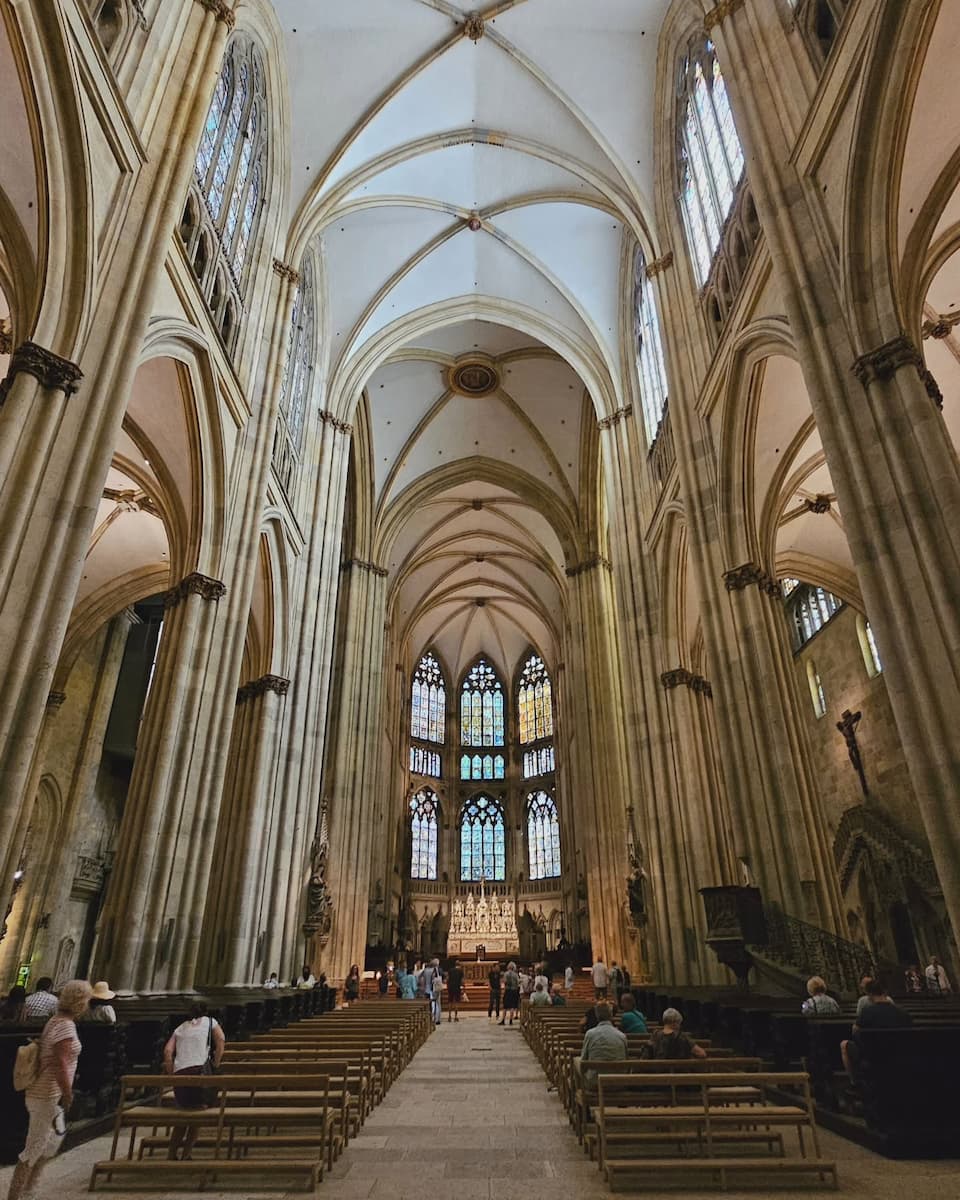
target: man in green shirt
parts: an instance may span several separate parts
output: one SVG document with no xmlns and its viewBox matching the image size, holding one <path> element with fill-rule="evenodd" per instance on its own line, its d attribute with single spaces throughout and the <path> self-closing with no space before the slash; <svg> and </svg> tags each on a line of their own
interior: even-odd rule
<svg viewBox="0 0 960 1200">
<path fill-rule="evenodd" d="M 634 996 L 630 993 L 625 992 L 620 999 L 621 1008 L 620 1029 L 626 1034 L 644 1034 L 648 1032 L 644 1016 L 637 1010 Z"/>
</svg>

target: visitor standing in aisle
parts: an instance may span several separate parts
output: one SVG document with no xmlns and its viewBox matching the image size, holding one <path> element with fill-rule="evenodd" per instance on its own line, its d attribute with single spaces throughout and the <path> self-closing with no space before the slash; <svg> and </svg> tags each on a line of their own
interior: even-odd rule
<svg viewBox="0 0 960 1200">
<path fill-rule="evenodd" d="M 498 1024 L 504 1025 L 509 1014 L 509 1025 L 513 1026 L 514 1016 L 519 1017 L 520 1001 L 520 979 L 514 962 L 510 962 L 503 978 L 504 993 L 503 1002 L 503 1014 Z"/>
<path fill-rule="evenodd" d="M 461 1002 L 464 982 L 464 972 L 455 958 L 447 975 L 448 1010 L 448 1022 L 452 1019 L 459 1022 L 459 1007 Z"/>
<path fill-rule="evenodd" d="M 502 979 L 499 962 L 488 973 L 489 992 L 488 1013 L 488 1019 L 500 1016 Z"/>
<path fill-rule="evenodd" d="M 442 994 L 444 983 L 438 960 L 434 959 L 432 964 L 433 968 L 431 982 L 431 1012 L 435 1025 L 439 1026 L 441 1022 L 441 1016 Z"/>
<path fill-rule="evenodd" d="M 605 999 L 607 995 L 608 981 L 608 972 L 603 960 L 602 956 L 599 955 L 594 963 L 591 971 L 596 1000 Z"/>
<path fill-rule="evenodd" d="M 564 978 L 564 982 L 565 988 L 568 994 L 572 993 L 574 987 L 575 975 L 573 964 L 568 964 L 565 969 Z"/>
</svg>

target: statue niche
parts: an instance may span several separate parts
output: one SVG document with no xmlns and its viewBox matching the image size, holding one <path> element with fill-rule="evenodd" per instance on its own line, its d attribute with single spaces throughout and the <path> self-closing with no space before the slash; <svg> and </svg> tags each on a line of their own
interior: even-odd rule
<svg viewBox="0 0 960 1200">
<path fill-rule="evenodd" d="M 321 949 L 326 945 L 332 929 L 333 913 L 333 904 L 326 881 L 326 874 L 328 854 L 327 801 L 323 800 L 321 807 L 318 831 L 311 847 L 311 872 L 307 892 L 306 916 L 302 927 L 304 936 Z"/>
</svg>

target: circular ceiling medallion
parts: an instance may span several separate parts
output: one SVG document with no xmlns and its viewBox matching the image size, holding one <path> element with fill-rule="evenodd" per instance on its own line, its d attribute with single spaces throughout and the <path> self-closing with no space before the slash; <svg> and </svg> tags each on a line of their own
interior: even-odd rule
<svg viewBox="0 0 960 1200">
<path fill-rule="evenodd" d="M 496 390 L 499 385 L 499 377 L 495 368 L 490 362 L 475 360 L 459 362 L 451 369 L 449 379 L 450 388 L 464 395 L 477 397 L 486 395 Z"/>
</svg>

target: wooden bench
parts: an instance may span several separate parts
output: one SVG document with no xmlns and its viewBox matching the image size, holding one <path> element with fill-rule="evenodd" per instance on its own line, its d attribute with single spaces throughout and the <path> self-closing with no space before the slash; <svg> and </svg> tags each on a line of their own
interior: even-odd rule
<svg viewBox="0 0 960 1200">
<path fill-rule="evenodd" d="M 610 1183 L 619 1175 L 640 1171 L 677 1174 L 694 1169 L 702 1173 L 706 1161 L 715 1169 L 713 1175 L 724 1188 L 730 1171 L 756 1172 L 768 1168 L 779 1173 L 805 1174 L 837 1184 L 836 1164 L 821 1159 L 808 1076 L 804 1073 L 690 1071 L 657 1073 L 599 1073 L 597 1106 L 599 1166 Z M 782 1143 L 769 1136 L 775 1126 L 794 1127 L 797 1132 L 799 1148 L 798 1158 L 784 1158 Z M 716 1096 L 718 1088 L 745 1087 L 761 1089 L 761 1102 L 746 1104 Z M 725 1150 L 736 1143 L 766 1144 L 770 1153 L 753 1158 L 732 1158 Z M 679 1148 L 676 1156 L 651 1158 L 637 1153 L 645 1147 L 675 1145 Z M 794 1103 L 779 1102 L 785 1090 L 794 1095 Z M 812 1155 L 808 1156 L 804 1133 L 808 1134 Z M 665 1092 L 672 1095 L 673 1103 L 662 1103 Z M 697 1151 L 699 1159 L 685 1153 L 685 1149 Z M 774 1145 L 779 1149 L 780 1157 L 772 1156 Z M 773 1092 L 779 1101 L 769 1102 Z"/>
<path fill-rule="evenodd" d="M 167 1171 L 175 1177 L 200 1175 L 204 1182 L 222 1172 L 271 1173 L 280 1169 L 307 1179 L 312 1187 L 323 1177 L 324 1161 L 329 1168 L 342 1144 L 338 1114 L 330 1107 L 330 1092 L 339 1082 L 334 1075 L 318 1073 L 307 1075 L 129 1076 L 122 1079 L 123 1096 L 116 1117 L 110 1158 L 93 1164 L 89 1190 L 95 1190 L 99 1179 L 126 1178 Z M 181 1162 L 134 1155 L 138 1129 L 150 1129 L 156 1146 L 158 1129 L 212 1130 L 212 1135 L 204 1135 L 202 1149 L 212 1151 L 211 1156 Z M 210 1108 L 186 1109 L 176 1107 L 166 1096 L 173 1086 L 216 1092 L 218 1102 Z M 250 1150 L 289 1148 L 292 1129 L 301 1134 L 294 1144 L 308 1152 L 301 1159 L 251 1157 Z M 117 1157 L 120 1138 L 123 1130 L 130 1131 L 127 1157 Z M 159 1093 L 148 1102 L 130 1102 L 145 1089 Z"/>
</svg>

